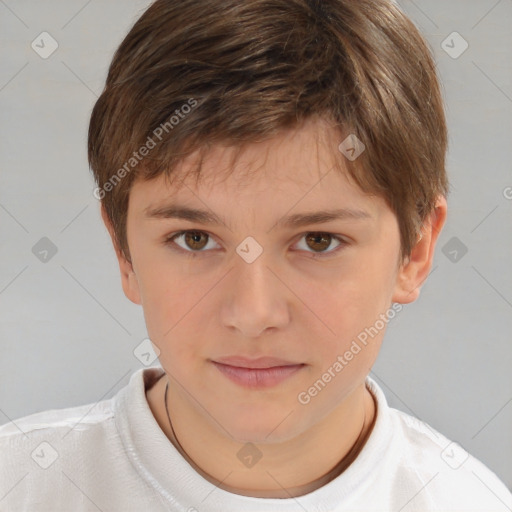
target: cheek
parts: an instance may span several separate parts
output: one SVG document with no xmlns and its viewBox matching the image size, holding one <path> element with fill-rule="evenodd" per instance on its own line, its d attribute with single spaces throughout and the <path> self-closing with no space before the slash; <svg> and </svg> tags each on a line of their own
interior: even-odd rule
<svg viewBox="0 0 512 512">
<path fill-rule="evenodd" d="M 158 347 L 169 345 L 178 335 L 193 307 L 200 307 L 200 295 L 201 290 L 190 286 L 188 282 L 166 266 L 154 262 L 144 266 L 139 276 L 144 317 L 149 336 Z"/>
<path fill-rule="evenodd" d="M 160 351 L 159 360 L 166 369 L 181 381 L 188 380 L 193 369 L 199 370 L 204 358 L 210 355 L 205 347 L 209 342 L 205 336 L 205 332 L 215 332 L 214 323 L 216 316 L 214 311 L 210 311 L 215 295 L 215 284 L 219 279 L 210 279 L 206 282 L 197 276 L 185 277 L 174 269 L 167 267 L 161 271 L 155 264 L 144 275 L 143 301 L 144 306 L 143 310 L 147 331 L 150 338 Z"/>
<path fill-rule="evenodd" d="M 311 352 L 312 364 L 310 375 L 305 380 L 301 396 L 310 399 L 319 415 L 328 414 L 334 403 L 338 403 L 363 381 L 370 371 L 378 355 L 387 324 L 380 317 L 389 310 L 384 282 L 379 291 L 374 288 L 375 281 L 367 275 L 352 274 L 350 278 L 340 281 L 331 288 L 328 298 L 313 295 L 310 306 L 315 312 L 319 312 L 326 325 L 314 319 L 310 325 L 308 337 L 317 339 L 315 350 Z"/>
<path fill-rule="evenodd" d="M 330 285 L 319 288 L 309 294 L 308 304 L 323 322 L 314 321 L 318 324 L 315 330 L 321 335 L 322 343 L 318 344 L 318 353 L 324 359 L 329 358 L 333 359 L 338 355 L 342 355 L 351 348 L 353 341 L 357 340 L 360 346 L 365 348 L 358 353 L 358 359 L 366 358 L 373 359 L 376 355 L 387 324 L 382 322 L 382 315 L 386 316 L 391 306 L 391 296 L 393 288 L 392 278 L 389 274 L 389 266 L 375 258 L 360 258 L 357 264 L 352 265 L 349 272 L 339 274 L 338 279 L 332 280 Z M 357 353 L 357 346 L 352 350 Z"/>
</svg>

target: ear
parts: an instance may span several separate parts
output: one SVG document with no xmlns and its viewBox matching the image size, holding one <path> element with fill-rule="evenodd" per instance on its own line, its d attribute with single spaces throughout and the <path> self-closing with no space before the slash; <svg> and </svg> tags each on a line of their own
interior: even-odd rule
<svg viewBox="0 0 512 512">
<path fill-rule="evenodd" d="M 123 290 L 127 298 L 136 304 L 142 304 L 140 293 L 139 284 L 131 262 L 126 259 L 122 251 L 118 246 L 113 227 L 102 203 L 101 203 L 100 207 L 102 219 L 109 233 L 115 250 L 119 265 L 121 276 Z"/>
<path fill-rule="evenodd" d="M 434 210 L 427 218 L 424 223 L 418 240 L 413 248 L 410 256 L 402 264 L 398 272 L 392 302 L 406 304 L 415 301 L 419 296 L 421 287 L 428 275 L 432 265 L 436 243 L 447 216 L 447 203 L 444 196 L 439 196 Z"/>
</svg>

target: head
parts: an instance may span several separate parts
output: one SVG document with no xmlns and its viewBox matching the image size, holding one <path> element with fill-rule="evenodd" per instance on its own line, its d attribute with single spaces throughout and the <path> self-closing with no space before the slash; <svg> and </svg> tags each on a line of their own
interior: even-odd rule
<svg viewBox="0 0 512 512">
<path fill-rule="evenodd" d="M 160 351 L 160 362 L 196 400 L 241 440 L 258 440 L 282 419 L 284 408 L 297 409 L 293 419 L 276 430 L 275 439 L 299 434 L 328 414 L 362 382 L 376 359 L 387 322 L 357 351 L 350 348 L 361 333 L 387 318 L 392 305 L 414 302 L 430 270 L 436 241 L 446 217 L 447 178 L 445 173 L 446 127 L 436 68 L 426 42 L 394 3 L 383 0 L 157 0 L 138 20 L 115 53 L 103 92 L 93 110 L 89 131 L 89 160 L 97 183 L 102 215 L 114 243 L 126 296 L 143 307 L 149 336 Z M 271 356 L 306 364 L 301 372 L 276 387 L 263 391 L 247 391 L 225 380 L 210 361 L 230 355 Z M 354 355 L 318 396 L 297 408 L 299 397 L 350 349 Z M 340 209 L 340 218 L 312 218 L 299 225 L 298 215 Z M 209 215 L 191 217 L 190 209 L 203 210 Z M 186 229 L 196 233 L 173 237 Z"/>
</svg>

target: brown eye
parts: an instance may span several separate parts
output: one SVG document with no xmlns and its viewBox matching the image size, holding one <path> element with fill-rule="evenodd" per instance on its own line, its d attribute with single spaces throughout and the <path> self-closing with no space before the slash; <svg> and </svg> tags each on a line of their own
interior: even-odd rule
<svg viewBox="0 0 512 512">
<path fill-rule="evenodd" d="M 183 234 L 184 240 L 187 245 L 191 249 L 196 250 L 200 250 L 204 248 L 208 241 L 208 235 L 205 233 L 197 231 L 190 231 Z"/>
<path fill-rule="evenodd" d="M 185 252 L 192 256 L 198 253 L 206 252 L 211 249 L 211 245 L 214 241 L 208 233 L 200 231 L 182 231 L 170 236 L 164 240 L 164 244 L 172 249 Z M 210 247 L 207 247 L 209 243 Z"/>
<path fill-rule="evenodd" d="M 311 249 L 314 249 L 315 251 L 322 252 L 329 248 L 333 237 L 327 233 L 310 233 L 305 236 L 306 241 Z"/>
</svg>

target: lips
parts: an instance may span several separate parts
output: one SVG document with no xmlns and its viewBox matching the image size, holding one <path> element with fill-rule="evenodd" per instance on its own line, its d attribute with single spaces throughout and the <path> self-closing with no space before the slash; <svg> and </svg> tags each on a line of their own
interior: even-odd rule
<svg viewBox="0 0 512 512">
<path fill-rule="evenodd" d="M 301 365 L 302 363 L 295 362 L 273 357 L 262 357 L 255 359 L 253 359 L 241 356 L 228 356 L 230 357 L 217 358 L 214 362 L 235 367 L 257 369 L 264 369 L 276 367 L 292 366 Z"/>
<path fill-rule="evenodd" d="M 212 361 L 215 367 L 226 377 L 233 382 L 243 387 L 253 389 L 269 388 L 278 385 L 298 372 L 307 365 L 300 363 L 295 363 L 281 359 L 266 357 L 252 360 L 236 356 L 238 357 L 221 358 L 216 361 Z M 225 362 L 229 360 L 229 364 Z"/>
</svg>

